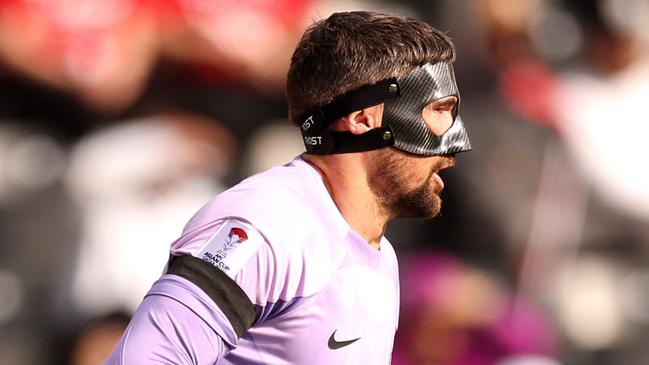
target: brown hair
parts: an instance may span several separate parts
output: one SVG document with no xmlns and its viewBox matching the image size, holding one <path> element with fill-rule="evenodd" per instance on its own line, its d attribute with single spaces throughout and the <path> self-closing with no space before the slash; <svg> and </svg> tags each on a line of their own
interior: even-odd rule
<svg viewBox="0 0 649 365">
<path fill-rule="evenodd" d="M 287 79 L 287 97 L 289 109 L 289 120 L 298 125 L 298 119 L 307 112 L 330 102 L 337 96 L 366 85 L 391 77 L 399 76 L 420 65 L 442 61 L 454 62 L 455 58 L 455 49 L 449 38 L 445 34 L 428 24 L 410 18 L 365 11 L 336 13 L 315 23 L 306 30 L 293 53 Z"/>
</svg>

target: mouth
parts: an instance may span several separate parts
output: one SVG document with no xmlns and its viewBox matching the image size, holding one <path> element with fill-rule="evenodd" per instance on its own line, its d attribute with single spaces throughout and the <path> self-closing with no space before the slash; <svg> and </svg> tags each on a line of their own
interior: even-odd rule
<svg viewBox="0 0 649 365">
<path fill-rule="evenodd" d="M 435 182 L 436 182 L 438 186 L 440 191 L 444 188 L 444 183 L 442 179 L 439 175 L 439 172 L 444 169 L 454 167 L 455 165 L 455 159 L 451 157 L 447 158 L 445 158 L 441 160 L 433 171 L 432 177 Z"/>
</svg>

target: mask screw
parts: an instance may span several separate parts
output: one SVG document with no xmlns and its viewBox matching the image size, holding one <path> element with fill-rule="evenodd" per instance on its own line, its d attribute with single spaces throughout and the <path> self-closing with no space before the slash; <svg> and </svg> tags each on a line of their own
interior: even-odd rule
<svg viewBox="0 0 649 365">
<path fill-rule="evenodd" d="M 398 85 L 393 83 L 389 85 L 388 92 L 391 93 L 396 93 L 398 90 Z"/>
<path fill-rule="evenodd" d="M 392 139 L 392 135 L 390 131 L 385 131 L 382 137 L 383 139 L 387 141 Z"/>
</svg>

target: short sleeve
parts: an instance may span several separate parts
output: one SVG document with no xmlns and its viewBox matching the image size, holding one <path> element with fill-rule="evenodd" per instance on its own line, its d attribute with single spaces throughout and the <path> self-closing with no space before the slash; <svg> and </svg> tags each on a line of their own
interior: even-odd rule
<svg viewBox="0 0 649 365">
<path fill-rule="evenodd" d="M 228 317 L 232 317 L 233 327 L 241 325 L 241 313 L 234 312 L 242 307 L 241 294 L 243 294 L 252 305 L 252 309 L 255 313 L 253 322 L 257 323 L 270 315 L 282 309 L 278 304 L 284 276 L 280 271 L 285 271 L 285 265 L 278 264 L 275 251 L 261 232 L 251 224 L 241 219 L 230 218 L 219 221 L 184 234 L 172 247 L 172 262 L 167 273 L 179 275 L 195 284 L 208 294 Z M 229 295 L 234 297 L 225 304 L 219 301 Z M 178 260 L 184 262 L 181 274 L 177 267 Z M 227 284 L 227 288 L 221 287 Z"/>
<path fill-rule="evenodd" d="M 265 244 L 265 240 L 259 231 L 250 224 L 240 219 L 225 219 L 186 234 L 189 239 L 177 241 L 172 247 L 172 254 L 176 256 L 187 255 L 198 258 L 220 270 L 231 278 L 235 277 L 252 257 L 258 254 L 261 247 Z"/>
</svg>

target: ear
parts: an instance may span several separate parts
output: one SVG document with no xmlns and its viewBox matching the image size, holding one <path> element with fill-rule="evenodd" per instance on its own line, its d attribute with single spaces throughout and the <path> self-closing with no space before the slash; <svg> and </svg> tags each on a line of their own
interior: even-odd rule
<svg viewBox="0 0 649 365">
<path fill-rule="evenodd" d="M 369 107 L 349 114 L 343 117 L 339 122 L 340 123 L 339 130 L 348 131 L 353 134 L 357 135 L 362 134 L 372 129 L 380 127 L 382 123 L 383 107 L 383 102 L 381 104 Z"/>
</svg>

